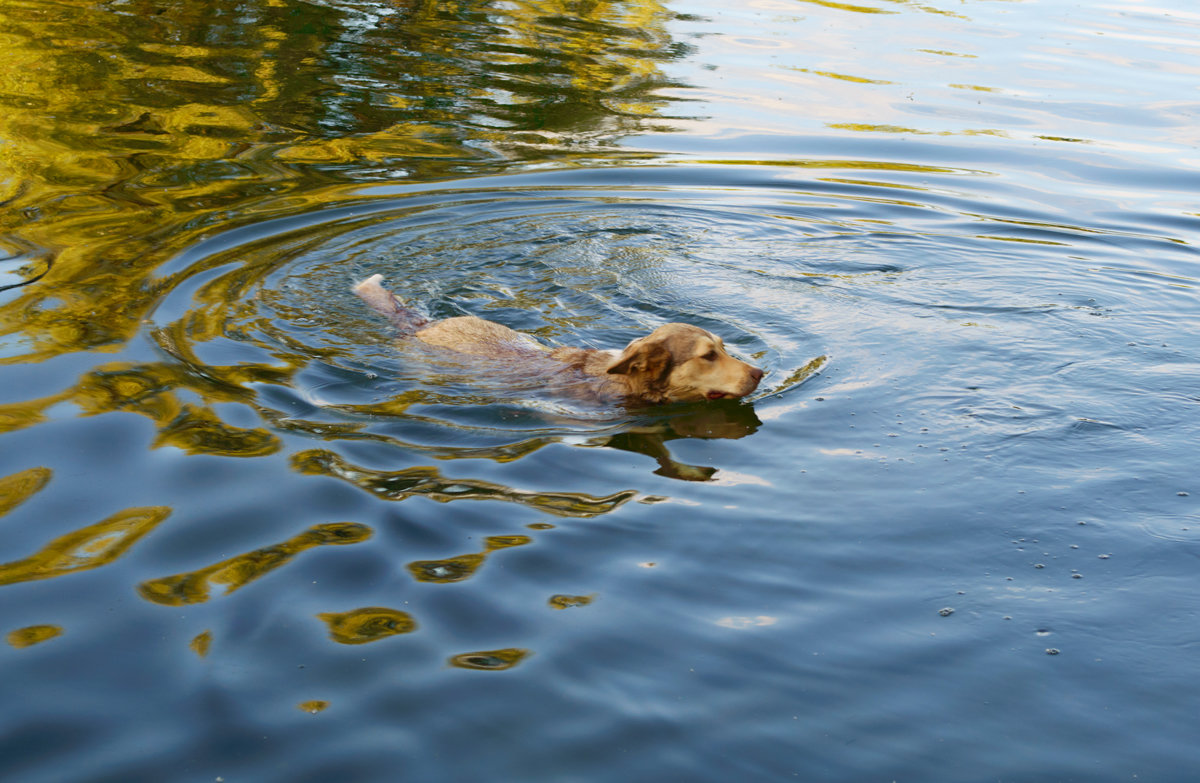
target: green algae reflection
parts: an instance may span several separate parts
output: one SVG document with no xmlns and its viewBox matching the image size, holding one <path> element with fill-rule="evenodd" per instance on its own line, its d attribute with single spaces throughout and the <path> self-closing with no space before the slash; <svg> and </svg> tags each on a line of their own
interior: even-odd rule
<svg viewBox="0 0 1200 783">
<path fill-rule="evenodd" d="M 12 307 L 0 308 L 0 336 L 18 333 L 26 361 L 118 345 L 131 339 L 162 293 L 151 281 L 156 265 L 235 215 L 316 208 L 337 198 L 316 185 L 382 176 L 427 181 L 456 176 L 473 159 L 485 165 L 496 147 L 505 159 L 594 156 L 599 147 L 620 158 L 650 157 L 609 141 L 650 127 L 678 99 L 663 93 L 676 82 L 661 67 L 687 50 L 667 32 L 674 12 L 658 0 L 578 4 L 562 1 L 479 5 L 450 3 L 284 3 L 273 0 L 213 0 L 202 3 L 79 3 L 36 5 L 0 2 L 0 97 L 5 109 L 0 115 L 0 231 L 46 253 L 32 256 L 19 275 L 30 282 L 45 273 L 46 286 L 26 286 Z"/>
<path fill-rule="evenodd" d="M 34 625 L 14 630 L 7 635 L 7 641 L 14 648 L 21 649 L 32 646 L 62 635 L 63 627 L 56 625 L 42 624 L 44 625 Z"/>
<path fill-rule="evenodd" d="M 0 516 L 3 516 L 27 500 L 47 485 L 53 473 L 46 467 L 35 467 L 15 473 L 5 477 L 0 477 Z"/>
<path fill-rule="evenodd" d="M 517 490 L 499 484 L 473 479 L 452 479 L 443 477 L 436 467 L 419 466 L 393 471 L 375 470 L 353 465 L 331 450 L 313 449 L 298 453 L 292 457 L 292 466 L 301 473 L 308 475 L 326 475 L 346 481 L 380 498 L 391 500 L 401 500 L 417 495 L 441 502 L 463 499 L 508 501 L 531 507 L 554 515 L 566 517 L 592 517 L 611 512 L 635 496 L 635 491 L 627 490 L 601 497 L 583 493 L 561 492 L 534 492 Z"/>
<path fill-rule="evenodd" d="M 591 604 L 594 599 L 595 595 L 575 595 L 557 594 L 552 596 L 548 601 L 550 607 L 559 610 Z"/>
<path fill-rule="evenodd" d="M 209 405 L 217 403 L 253 404 L 253 395 L 239 384 L 278 381 L 279 371 L 250 367 L 223 368 L 210 366 L 199 372 L 183 365 L 117 362 L 100 366 L 82 376 L 75 385 L 58 393 L 18 403 L 0 405 L 0 433 L 20 430 L 45 421 L 45 411 L 59 403 L 72 402 L 84 417 L 120 411 L 140 414 L 153 421 L 158 430 L 153 443 L 155 447 L 172 446 L 187 453 L 239 457 L 255 457 L 275 453 L 281 446 L 279 438 L 262 428 L 239 428 L 222 421 Z M 178 392 L 193 392 L 206 401 L 205 406 L 181 402 Z"/>
<path fill-rule="evenodd" d="M 211 647 L 212 639 L 212 634 L 211 630 L 205 630 L 193 638 L 189 644 L 189 648 L 201 658 L 206 657 Z"/>
<path fill-rule="evenodd" d="M 523 535 L 509 535 L 507 536 L 490 536 L 485 539 L 485 548 L 483 552 L 465 554 L 439 560 L 414 561 L 407 567 L 417 581 L 431 583 L 448 583 L 462 581 L 474 575 L 492 551 L 529 544 L 534 539 Z"/>
<path fill-rule="evenodd" d="M 406 612 L 384 607 L 366 607 L 342 613 L 321 613 L 316 616 L 328 625 L 331 639 L 342 644 L 364 644 L 392 636 L 412 632 L 417 628 L 415 620 Z"/>
<path fill-rule="evenodd" d="M 227 595 L 291 561 L 297 554 L 317 546 L 353 544 L 366 540 L 371 534 L 371 529 L 364 525 L 346 522 L 317 525 L 301 534 L 279 544 L 251 551 L 197 570 L 143 582 L 138 589 L 143 598 L 158 604 L 176 606 L 205 602 L 210 598 L 210 589 L 215 585 L 223 586 Z"/>
<path fill-rule="evenodd" d="M 503 670 L 513 668 L 532 653 L 528 649 L 516 648 L 505 648 L 501 649 L 463 653 L 452 657 L 449 662 L 453 667 L 477 670 Z"/>
<path fill-rule="evenodd" d="M 171 509 L 165 506 L 130 508 L 114 514 L 102 521 L 56 538 L 37 553 L 21 560 L 0 564 L 0 585 L 53 578 L 67 574 L 97 568 L 113 562 L 170 515 Z"/>
</svg>

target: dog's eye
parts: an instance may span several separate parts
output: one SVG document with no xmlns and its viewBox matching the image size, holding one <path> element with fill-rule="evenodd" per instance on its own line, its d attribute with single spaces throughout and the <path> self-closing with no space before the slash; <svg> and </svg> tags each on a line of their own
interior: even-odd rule
<svg viewBox="0 0 1200 783">
<path fill-rule="evenodd" d="M 710 350 L 708 353 L 704 354 L 701 358 L 707 361 L 715 361 L 718 355 L 716 350 Z"/>
</svg>

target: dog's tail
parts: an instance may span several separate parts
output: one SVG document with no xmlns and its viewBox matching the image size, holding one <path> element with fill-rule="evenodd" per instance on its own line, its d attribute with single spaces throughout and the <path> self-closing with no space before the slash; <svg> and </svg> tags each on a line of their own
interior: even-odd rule
<svg viewBox="0 0 1200 783">
<path fill-rule="evenodd" d="M 375 274 L 356 284 L 352 290 L 370 307 L 387 318 L 401 333 L 406 335 L 414 333 L 429 323 L 429 320 L 414 310 L 404 305 L 395 295 L 380 284 L 383 278 L 381 274 Z"/>
</svg>

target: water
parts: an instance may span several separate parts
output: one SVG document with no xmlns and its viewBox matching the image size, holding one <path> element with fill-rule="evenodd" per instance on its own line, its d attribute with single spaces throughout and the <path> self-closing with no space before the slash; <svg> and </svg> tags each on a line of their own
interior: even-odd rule
<svg viewBox="0 0 1200 783">
<path fill-rule="evenodd" d="M 1198 427 L 1196 78 L 1200 17 L 1187 4 L 905 1 L 448 5 L 376 2 L 33 3 L 2 7 L 0 357 L 0 659 L 0 771 L 20 781 L 455 780 L 1187 781 L 1197 768 L 1194 572 L 1200 534 L 1193 456 Z M 348 289 L 375 272 L 431 316 L 478 313 L 557 345 L 616 346 L 669 320 L 699 323 L 768 373 L 750 401 L 630 411 L 547 395 L 540 378 L 492 376 L 404 345 Z"/>
</svg>

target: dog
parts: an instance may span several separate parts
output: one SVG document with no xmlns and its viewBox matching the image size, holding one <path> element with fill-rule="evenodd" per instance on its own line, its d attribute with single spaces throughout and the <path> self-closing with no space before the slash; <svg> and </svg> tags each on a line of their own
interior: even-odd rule
<svg viewBox="0 0 1200 783">
<path fill-rule="evenodd" d="M 404 337 L 413 337 L 428 345 L 462 354 L 497 360 L 519 371 L 527 366 L 532 374 L 556 369 L 574 372 L 580 382 L 570 384 L 571 394 L 584 394 L 597 400 L 635 406 L 742 398 L 755 391 L 765 372 L 728 354 L 720 337 L 698 327 L 682 323 L 668 323 L 629 343 L 622 351 L 568 347 L 548 348 L 527 335 L 498 323 L 473 316 L 463 316 L 431 321 L 405 305 L 381 284 L 382 275 L 375 274 L 356 284 L 352 290 L 371 308 L 388 318 Z"/>
</svg>

